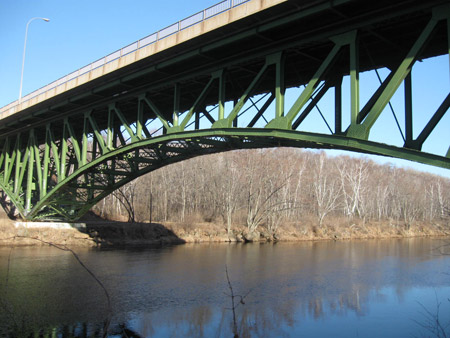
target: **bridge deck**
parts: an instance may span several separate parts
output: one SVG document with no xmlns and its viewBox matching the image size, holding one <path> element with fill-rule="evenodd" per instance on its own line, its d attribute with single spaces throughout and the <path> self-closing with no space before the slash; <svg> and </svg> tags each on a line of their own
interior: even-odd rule
<svg viewBox="0 0 450 338">
<path fill-rule="evenodd" d="M 0 120 L 28 108 L 36 104 L 68 91 L 120 69 L 163 52 L 177 45 L 183 44 L 202 35 L 210 33 L 208 37 L 214 39 L 214 35 L 221 34 L 216 30 L 235 22 L 288 0 L 226 0 L 219 3 L 165 28 L 108 55 L 57 80 L 23 97 L 21 101 L 17 100 L 0 109 Z M 312 2 L 309 0 L 304 3 Z"/>
</svg>

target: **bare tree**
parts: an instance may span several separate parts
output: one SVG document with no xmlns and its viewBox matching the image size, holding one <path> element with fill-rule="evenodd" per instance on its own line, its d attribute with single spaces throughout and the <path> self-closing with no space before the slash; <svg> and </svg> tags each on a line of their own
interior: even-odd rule
<svg viewBox="0 0 450 338">
<path fill-rule="evenodd" d="M 127 213 L 128 217 L 128 222 L 135 222 L 136 218 L 135 208 L 136 186 L 136 180 L 118 189 L 113 192 L 113 196 L 116 197 L 117 201 L 124 207 Z"/>
<path fill-rule="evenodd" d="M 226 226 L 228 237 L 231 233 L 232 221 L 233 215 L 238 206 L 238 201 L 239 195 L 238 191 L 240 182 L 239 178 L 239 171 L 236 164 L 233 160 L 229 161 L 227 156 L 225 157 L 223 163 L 225 170 L 220 172 L 224 174 L 220 178 L 221 183 L 220 188 L 222 192 L 222 212 L 226 221 Z"/>
<path fill-rule="evenodd" d="M 316 166 L 314 174 L 314 189 L 316 201 L 316 211 L 320 228 L 323 224 L 324 218 L 331 212 L 337 209 L 341 192 L 339 186 L 325 166 L 326 156 L 322 151 L 316 159 L 315 164 Z"/>
<path fill-rule="evenodd" d="M 337 167 L 340 175 L 341 185 L 342 199 L 344 206 L 346 216 L 352 217 L 356 216 L 362 216 L 363 214 L 362 210 L 363 206 L 363 193 L 367 186 L 366 183 L 368 170 L 367 161 L 363 159 L 352 161 L 347 157 L 343 157 L 339 159 Z"/>
<path fill-rule="evenodd" d="M 268 162 L 264 157 L 265 155 L 261 151 L 256 161 L 250 161 L 249 166 L 248 164 L 246 179 L 248 183 L 247 192 L 247 215 L 246 220 L 247 230 L 249 234 L 254 234 L 259 225 L 266 221 L 269 215 L 275 216 L 274 214 L 285 209 L 286 209 L 286 202 L 281 197 L 280 191 L 286 185 L 286 180 L 280 180 L 278 176 L 274 177 L 273 171 L 269 169 L 270 158 Z"/>
</svg>

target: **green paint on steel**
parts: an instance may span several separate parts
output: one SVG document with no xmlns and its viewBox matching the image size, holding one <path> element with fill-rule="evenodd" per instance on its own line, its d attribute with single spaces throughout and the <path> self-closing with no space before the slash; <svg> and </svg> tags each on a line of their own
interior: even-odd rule
<svg viewBox="0 0 450 338">
<path fill-rule="evenodd" d="M 59 201 L 58 194 L 73 183 L 77 185 L 76 180 L 87 171 L 100 167 L 104 163 L 127 154 L 133 154 L 135 149 L 148 148 L 163 148 L 164 144 L 173 141 L 188 140 L 194 144 L 198 138 L 224 137 L 261 140 L 256 145 L 260 147 L 282 145 L 305 147 L 316 147 L 342 149 L 400 158 L 437 166 L 450 169 L 450 159 L 414 150 L 401 148 L 359 139 L 349 138 L 345 136 L 329 135 L 292 131 L 285 131 L 276 129 L 244 128 L 232 128 L 230 129 L 219 129 L 188 131 L 176 134 L 170 134 L 136 142 L 110 152 L 77 169 L 71 175 L 60 182 L 42 199 L 38 201 L 31 211 L 26 215 L 26 219 L 35 219 L 40 217 L 39 212 L 50 204 L 56 211 L 55 202 Z M 173 162 L 169 159 L 152 166 L 153 162 L 143 170 L 125 173 L 115 172 L 109 173 L 126 177 L 116 182 L 110 182 L 107 186 L 97 187 L 93 186 L 88 188 L 104 190 L 96 198 L 82 202 L 83 207 L 70 219 L 76 219 L 96 203 L 114 190 L 127 183 L 139 176 Z M 177 162 L 198 155 L 198 154 L 187 152 L 177 158 Z M 213 150 L 209 149 L 208 154 L 224 150 L 220 146 Z M 225 150 L 232 150 L 232 146 L 228 144 Z M 238 149 L 244 148 L 247 143 L 242 143 Z M 60 213 L 71 214 L 66 211 Z"/>
<path fill-rule="evenodd" d="M 295 102 L 287 114 L 284 116 L 277 117 L 268 123 L 266 127 L 270 129 L 274 128 L 279 129 L 292 129 L 292 123 L 294 119 L 298 114 L 303 107 L 311 97 L 314 91 L 318 85 L 321 79 L 332 63 L 341 48 L 347 41 L 347 33 L 342 36 L 338 36 L 333 38 L 335 45 L 307 85 Z"/>
<path fill-rule="evenodd" d="M 437 23 L 435 20 L 430 20 L 429 22 L 409 52 L 395 72 L 388 82 L 387 82 L 385 87 L 376 100 L 370 110 L 367 116 L 361 124 L 351 124 L 346 132 L 349 137 L 365 139 L 367 140 L 369 136 L 370 130 L 382 112 L 405 78 L 409 73 L 420 52 L 429 38 Z"/>
<path fill-rule="evenodd" d="M 269 66 L 277 62 L 278 60 L 276 56 L 270 55 L 266 57 L 266 61 L 264 65 L 260 70 L 256 76 L 252 81 L 238 101 L 235 105 L 232 110 L 226 118 L 217 120 L 212 126 L 212 128 L 228 128 L 232 127 L 232 123 L 237 117 L 239 113 L 251 95 L 251 94 L 261 81 L 263 76 L 267 70 Z"/>
<path fill-rule="evenodd" d="M 405 89 L 405 147 L 411 148 L 411 144 L 413 139 L 413 115 L 412 92 L 412 75 L 410 72 L 405 79 L 404 83 Z"/>
<path fill-rule="evenodd" d="M 169 129 L 170 127 L 168 123 L 160 111 L 147 94 L 146 94 L 141 95 L 139 99 L 139 104 L 141 105 L 143 100 L 152 110 L 166 129 Z M 142 117 L 142 114 L 143 106 L 140 106 L 139 111 L 138 123 L 137 136 L 141 135 L 143 126 L 145 124 L 141 121 Z M 174 104 L 176 110 L 179 111 L 178 110 L 179 102 L 179 94 L 176 90 L 175 99 L 176 97 L 176 101 Z M 174 124 L 175 126 L 175 120 L 178 126 L 178 112 L 174 114 Z"/>
</svg>

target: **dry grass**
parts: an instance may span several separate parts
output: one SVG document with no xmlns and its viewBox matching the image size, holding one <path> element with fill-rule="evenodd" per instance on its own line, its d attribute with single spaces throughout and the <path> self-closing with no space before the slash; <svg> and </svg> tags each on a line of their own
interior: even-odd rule
<svg viewBox="0 0 450 338">
<path fill-rule="evenodd" d="M 258 230 L 261 235 L 261 241 L 271 241 L 275 240 L 284 241 L 329 240 L 365 239 L 386 238 L 399 238 L 433 236 L 450 236 L 450 225 L 448 221 L 441 224 L 418 222 L 408 226 L 400 222 L 388 221 L 378 222 L 374 221 L 366 222 L 364 220 L 343 218 L 329 218 L 322 227 L 318 227 L 315 217 L 310 217 L 297 222 L 282 223 L 273 238 L 264 227 L 259 227 Z M 226 232 L 226 226 L 221 223 L 195 222 L 169 222 L 164 224 L 180 238 L 187 242 L 221 242 L 238 241 L 242 240 L 242 235 L 246 230 L 243 225 L 234 225 L 231 237 Z"/>
<path fill-rule="evenodd" d="M 130 223 L 118 221 L 107 221 L 92 214 L 84 219 L 87 224 L 87 234 L 74 229 L 63 230 L 47 228 L 33 229 L 15 228 L 12 221 L 0 215 L 0 245 L 44 245 L 34 239 L 17 238 L 21 236 L 33 237 L 56 244 L 72 246 L 94 246 L 98 245 L 115 246 L 142 246 L 156 244 L 165 244 L 203 242 L 218 242 L 243 241 L 246 228 L 243 224 L 233 226 L 231 235 L 227 233 L 225 224 L 220 221 L 206 222 L 203 218 L 194 216 L 186 218 L 185 222 L 167 222 L 163 224 L 155 223 Z M 281 223 L 274 236 L 262 226 L 258 228 L 261 241 L 292 241 L 391 238 L 397 238 L 427 236 L 450 236 L 450 223 L 449 219 L 436 223 L 416 222 L 408 226 L 401 222 L 391 220 L 379 222 L 345 218 L 327 218 L 322 227 L 317 226 L 317 219 L 313 217 L 306 217 L 296 222 Z"/>
</svg>

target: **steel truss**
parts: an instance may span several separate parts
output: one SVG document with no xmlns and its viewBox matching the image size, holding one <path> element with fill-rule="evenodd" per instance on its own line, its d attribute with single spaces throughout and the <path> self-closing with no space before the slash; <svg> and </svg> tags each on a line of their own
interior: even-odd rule
<svg viewBox="0 0 450 338">
<path fill-rule="evenodd" d="M 403 57 L 392 62 L 391 71 L 362 109 L 359 95 L 360 49 L 364 42 L 358 29 L 330 37 L 325 45 L 328 50 L 320 60 L 316 60 L 316 68 L 302 73 L 310 74 L 306 80 L 303 75 L 296 79 L 298 60 L 305 56 L 298 52 L 298 42 L 283 44 L 263 57 L 259 54 L 250 57 L 259 61 L 246 66 L 249 56 L 219 65 L 203 72 L 171 79 L 161 84 L 152 81 L 130 88 L 122 93 L 101 99 L 94 104 L 84 105 L 14 132 L 6 133 L 1 140 L 0 173 L 1 202 L 10 215 L 29 220 L 52 219 L 77 220 L 101 199 L 135 178 L 169 164 L 201 155 L 239 149 L 286 146 L 315 148 L 342 149 L 406 159 L 450 169 L 450 147 L 445 156 L 421 152 L 424 143 L 450 107 L 450 92 L 416 138 L 413 134 L 413 116 L 411 68 L 423 55 L 423 51 L 437 29 L 445 25 L 447 52 L 450 27 L 450 7 L 446 5 L 433 9 L 431 17 Z M 403 82 L 405 90 L 404 131 L 404 145 L 399 147 L 370 140 L 370 130 Z M 329 91 L 334 93 L 333 123 L 329 123 L 319 109 L 329 131 L 323 134 L 300 131 L 303 122 Z M 343 127 L 344 113 L 342 106 L 342 78 L 348 74 L 350 80 L 350 123 Z M 285 101 L 286 88 L 304 85 L 293 104 L 288 107 Z M 241 70 L 238 81 L 234 78 L 237 69 Z M 153 73 L 162 72 L 155 68 Z"/>
</svg>

